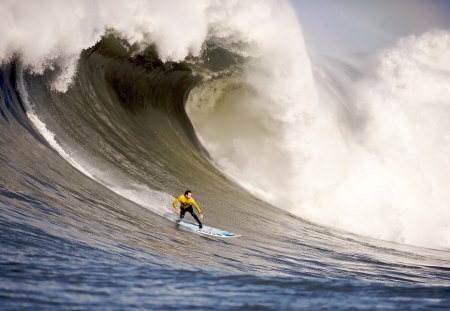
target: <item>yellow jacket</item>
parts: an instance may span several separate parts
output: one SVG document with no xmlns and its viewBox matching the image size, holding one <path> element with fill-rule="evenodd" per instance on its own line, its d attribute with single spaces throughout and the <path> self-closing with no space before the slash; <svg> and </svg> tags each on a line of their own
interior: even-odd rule
<svg viewBox="0 0 450 311">
<path fill-rule="evenodd" d="M 191 205 L 193 205 L 199 213 L 202 213 L 201 210 L 197 204 L 193 197 L 192 197 L 189 199 L 186 198 L 184 194 L 183 194 L 173 201 L 173 207 L 176 209 L 179 202 L 181 203 L 181 208 L 186 208 Z"/>
</svg>

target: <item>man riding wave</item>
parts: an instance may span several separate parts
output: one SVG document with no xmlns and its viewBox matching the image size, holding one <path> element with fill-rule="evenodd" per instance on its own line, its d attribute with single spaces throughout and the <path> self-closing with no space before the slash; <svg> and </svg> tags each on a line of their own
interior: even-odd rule
<svg viewBox="0 0 450 311">
<path fill-rule="evenodd" d="M 202 229 L 202 224 L 197 216 L 194 211 L 192 206 L 194 206 L 199 214 L 201 219 L 203 220 L 203 214 L 200 208 L 192 196 L 192 192 L 190 190 L 186 190 L 184 194 L 180 195 L 178 198 L 173 201 L 173 206 L 177 213 L 179 213 L 180 219 L 181 220 L 183 219 L 186 212 L 189 212 L 198 223 L 199 224 L 199 228 Z M 177 206 L 178 203 L 180 203 L 180 207 Z"/>
</svg>

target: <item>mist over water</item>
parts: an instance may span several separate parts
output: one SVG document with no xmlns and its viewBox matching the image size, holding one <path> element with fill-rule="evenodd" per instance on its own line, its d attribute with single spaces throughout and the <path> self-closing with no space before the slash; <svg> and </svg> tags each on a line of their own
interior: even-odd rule
<svg viewBox="0 0 450 311">
<path fill-rule="evenodd" d="M 249 60 L 241 72 L 225 79 L 213 79 L 190 93 L 187 110 L 200 138 L 219 167 L 252 192 L 277 206 L 314 222 L 381 239 L 422 246 L 448 248 L 450 241 L 450 221 L 449 198 L 446 190 L 449 178 L 448 157 L 448 99 L 449 68 L 446 55 L 449 49 L 448 32 L 441 30 L 399 38 L 393 45 L 360 55 L 348 52 L 325 56 L 315 55 L 311 61 L 305 50 L 301 33 L 294 26 L 298 26 L 294 16 L 289 27 L 283 27 L 290 20 L 283 15 L 283 24 L 272 16 L 271 21 L 282 26 L 275 36 L 269 34 L 265 39 L 281 38 L 287 45 L 276 41 L 277 53 L 266 52 L 272 59 L 261 57 Z"/>
</svg>

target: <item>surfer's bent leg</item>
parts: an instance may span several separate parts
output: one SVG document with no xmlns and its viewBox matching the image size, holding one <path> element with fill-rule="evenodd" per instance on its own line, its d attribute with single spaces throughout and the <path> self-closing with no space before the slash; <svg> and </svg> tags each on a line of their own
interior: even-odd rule
<svg viewBox="0 0 450 311">
<path fill-rule="evenodd" d="M 180 219 L 183 219 L 186 212 L 186 209 L 185 209 L 181 207 L 180 210 Z"/>
<path fill-rule="evenodd" d="M 198 223 L 201 228 L 202 226 L 202 224 L 197 216 L 193 210 L 193 208 L 191 204 L 190 206 L 185 209 L 185 211 L 188 211 Z"/>
</svg>

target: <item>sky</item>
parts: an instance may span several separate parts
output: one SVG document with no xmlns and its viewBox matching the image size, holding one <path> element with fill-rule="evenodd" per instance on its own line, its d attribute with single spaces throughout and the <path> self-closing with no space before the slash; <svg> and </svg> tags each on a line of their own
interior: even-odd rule
<svg viewBox="0 0 450 311">
<path fill-rule="evenodd" d="M 291 0 L 293 5 L 297 11 L 307 44 L 316 50 L 324 53 L 331 52 L 369 52 L 392 45 L 401 37 L 414 34 L 418 35 L 433 29 L 450 29 L 450 1 L 445 0 L 334 0 Z"/>
</svg>

